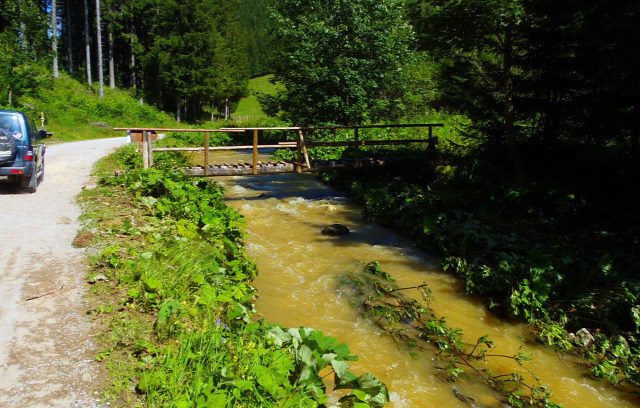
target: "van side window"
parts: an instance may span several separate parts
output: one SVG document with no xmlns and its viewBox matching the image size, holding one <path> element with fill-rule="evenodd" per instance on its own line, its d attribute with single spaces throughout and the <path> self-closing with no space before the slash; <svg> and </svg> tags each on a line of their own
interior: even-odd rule
<svg viewBox="0 0 640 408">
<path fill-rule="evenodd" d="M 30 117 L 27 121 L 27 124 L 29 136 L 29 141 L 30 143 L 34 141 L 33 139 L 36 137 L 37 133 L 37 129 L 32 119 Z"/>
</svg>

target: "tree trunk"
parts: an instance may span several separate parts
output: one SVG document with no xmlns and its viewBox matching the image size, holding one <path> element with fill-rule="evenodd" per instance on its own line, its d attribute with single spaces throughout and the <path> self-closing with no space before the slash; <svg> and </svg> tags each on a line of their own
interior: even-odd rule
<svg viewBox="0 0 640 408">
<path fill-rule="evenodd" d="M 85 21 L 84 19 L 85 27 L 85 40 L 86 62 L 86 66 L 87 82 L 90 86 L 92 85 L 91 70 L 91 62 L 90 43 L 89 28 L 89 24 L 88 7 L 87 0 L 84 0 L 84 13 Z"/>
<path fill-rule="evenodd" d="M 96 0 L 96 23 L 97 41 L 98 63 L 98 69 L 99 91 L 99 98 L 104 98 L 104 88 L 103 65 L 102 43 L 101 30 L 101 23 L 100 4 L 100 0 Z"/>
<path fill-rule="evenodd" d="M 113 39 L 113 34 L 111 29 L 109 26 L 108 31 L 108 54 L 109 76 L 109 85 L 111 89 L 116 89 L 115 72 L 114 50 L 113 48 L 114 44 Z"/>
<path fill-rule="evenodd" d="M 22 50 L 27 50 L 27 39 L 26 35 L 27 29 L 25 21 L 25 11 L 26 7 L 25 2 L 27 0 L 23 0 L 18 4 L 20 4 L 19 15 L 19 29 L 20 27 L 19 37 Z M 11 101 L 11 95 L 10 98 Z"/>
<path fill-rule="evenodd" d="M 134 47 L 135 27 L 131 23 L 130 36 L 130 71 L 131 85 L 130 83 L 131 88 L 136 89 L 137 85 L 137 68 L 135 52 Z"/>
<path fill-rule="evenodd" d="M 182 103 L 182 99 L 179 97 L 178 96 L 177 102 L 176 117 L 176 121 L 181 124 Z"/>
<path fill-rule="evenodd" d="M 59 78 L 58 60 L 57 43 L 58 33 L 57 10 L 57 0 L 51 0 L 51 12 L 52 46 L 52 52 L 53 74 L 53 78 Z"/>
<path fill-rule="evenodd" d="M 72 29 L 70 6 L 70 0 L 66 0 L 65 6 L 66 16 L 66 24 L 67 28 L 66 32 L 67 36 L 67 71 L 69 76 L 73 76 L 73 64 Z"/>
<path fill-rule="evenodd" d="M 515 117 L 513 100 L 514 96 L 512 72 L 513 40 L 513 16 L 507 16 L 508 20 L 505 28 L 504 37 L 503 62 L 503 73 L 505 105 L 504 119 L 506 138 L 509 155 L 509 159 L 518 178 L 522 178 L 524 175 L 523 165 L 517 148 L 516 131 L 514 124 Z"/>
</svg>

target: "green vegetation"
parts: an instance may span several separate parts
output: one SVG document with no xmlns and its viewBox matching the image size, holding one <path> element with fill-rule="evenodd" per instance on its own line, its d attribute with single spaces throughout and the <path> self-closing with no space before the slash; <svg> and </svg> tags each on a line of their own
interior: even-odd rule
<svg viewBox="0 0 640 408">
<path fill-rule="evenodd" d="M 414 32 L 404 19 L 402 2 L 395 0 L 356 0 L 347 2 L 286 0 L 275 3 L 274 29 L 278 37 L 278 43 L 273 60 L 274 79 L 285 87 L 275 97 L 263 98 L 268 107 L 267 112 L 273 115 L 283 110 L 283 117 L 288 121 L 297 125 L 306 125 L 328 123 L 351 125 L 387 118 L 396 98 L 402 96 L 401 82 L 398 78 L 404 64 L 411 60 L 409 46 Z"/>
<path fill-rule="evenodd" d="M 94 89 L 80 84 L 66 75 L 54 81 L 50 88 L 43 88 L 38 91 L 38 98 L 27 97 L 22 99 L 23 106 L 32 112 L 34 118 L 40 118 L 41 112 L 45 114 L 45 125 L 49 131 L 54 132 L 54 141 L 68 141 L 110 137 L 123 136 L 112 131 L 112 127 L 123 126 L 150 126 L 154 127 L 175 126 L 175 122 L 167 115 L 159 111 L 152 106 L 139 102 L 131 95 L 123 91 L 106 89 L 104 98 L 99 99 Z"/>
<path fill-rule="evenodd" d="M 271 82 L 272 74 L 254 78 L 250 80 L 248 85 L 249 95 L 240 100 L 234 112 L 233 117 L 240 120 L 258 119 L 265 116 L 265 115 L 257 98 L 261 95 L 272 95 L 282 88 L 281 86 L 275 85 Z"/>
<path fill-rule="evenodd" d="M 525 167 L 529 183 L 526 188 L 510 175 L 510 165 L 503 152 L 497 154 L 475 148 L 463 153 L 443 151 L 425 158 L 433 164 L 419 170 L 402 168 L 359 174 L 331 174 L 324 177 L 350 190 L 355 198 L 365 205 L 365 214 L 383 224 L 394 227 L 414 238 L 418 246 L 440 252 L 444 269 L 457 274 L 466 282 L 467 293 L 485 295 L 488 308 L 501 315 L 515 315 L 530 322 L 537 331 L 539 340 L 564 351 L 582 354 L 593 375 L 607 379 L 614 384 L 625 383 L 639 385 L 638 313 L 638 271 L 637 230 L 629 227 L 637 222 L 636 204 L 637 196 L 629 193 L 637 177 L 630 163 L 618 162 L 616 169 L 611 165 L 613 157 L 603 157 L 601 150 L 596 157 L 584 150 L 574 160 L 568 160 L 565 150 L 556 152 L 556 157 L 545 156 L 545 172 L 533 173 L 541 156 L 535 151 L 522 158 L 533 167 Z M 606 181 L 616 178 L 616 187 L 606 185 Z M 565 175 L 561 181 L 555 178 L 561 171 Z M 628 176 L 618 175 L 622 167 Z"/>
<path fill-rule="evenodd" d="M 0 10 L 0 106 L 10 107 L 23 96 L 35 94 L 41 86 L 47 86 L 52 80 L 51 74 L 45 65 L 48 61 L 48 47 L 47 32 L 48 26 L 46 12 L 44 14 L 36 1 L 25 1 L 21 3 L 2 0 Z"/>
<path fill-rule="evenodd" d="M 222 202 L 223 190 L 213 182 L 186 178 L 170 170 L 131 170 L 119 177 L 103 177 L 98 188 L 83 193 L 82 199 L 87 209 L 85 217 L 90 223 L 76 241 L 92 245 L 96 251 L 89 280 L 95 286 L 91 314 L 105 325 L 104 348 L 97 358 L 109 365 L 114 384 L 107 390 L 107 399 L 117 406 L 135 405 L 185 407 L 194 406 L 317 407 L 328 402 L 327 387 L 321 379 L 332 373 L 336 390 L 347 390 L 335 403 L 343 407 L 382 407 L 388 400 L 387 388 L 369 373 L 358 377 L 349 371 L 349 361 L 355 361 L 347 346 L 312 329 L 283 329 L 254 318 L 253 303 L 256 293 L 251 284 L 257 272 L 254 264 L 245 254 L 243 244 L 243 217 Z M 135 165 L 138 155 L 128 146 L 107 162 Z"/>
<path fill-rule="evenodd" d="M 526 369 L 523 364 L 530 360 L 521 349 L 511 356 L 497 354 L 492 351 L 497 345 L 486 336 L 478 338 L 474 345 L 464 344 L 462 329 L 449 327 L 444 317 L 437 317 L 429 306 L 435 301 L 427 285 L 423 284 L 416 287 L 402 288 L 395 284 L 395 280 L 375 262 L 369 262 L 361 275 L 348 275 L 345 286 L 356 300 L 356 304 L 363 315 L 368 317 L 397 341 L 406 344 L 410 350 L 423 350 L 426 344 L 430 344 L 435 352 L 437 364 L 446 364 L 443 368 L 447 381 L 455 381 L 459 378 L 473 378 L 483 382 L 506 397 L 510 405 L 516 407 L 562 407 L 552 402 L 550 390 L 545 386 L 540 385 L 535 374 L 529 371 L 526 377 L 518 372 L 497 375 L 487 369 L 486 362 L 493 359 L 510 359 L 520 369 Z M 421 293 L 424 303 L 402 297 L 402 292 L 416 288 Z M 468 402 L 473 401 L 472 397 L 459 394 L 458 398 Z"/>
<path fill-rule="evenodd" d="M 589 3 L 509 0 L 360 0 L 340 3 L 321 0 L 246 0 L 230 2 L 199 0 L 89 2 L 88 16 L 96 15 L 95 5 L 103 8 L 103 22 L 90 21 L 85 44 L 83 4 L 77 0 L 66 1 L 53 17 L 49 1 L 23 0 L 19 2 L 2 1 L 0 9 L 0 105 L 44 113 L 59 141 L 111 135 L 104 125 L 170 125 L 170 119 L 147 106 L 151 104 L 193 124 L 215 117 L 229 118 L 231 110 L 246 93 L 249 76 L 270 72 L 281 89 L 257 91 L 240 105 L 236 116 L 252 117 L 244 124 L 358 124 L 366 122 L 445 122 L 439 152 L 374 148 L 369 153 L 386 154 L 417 153 L 423 164 L 372 173 L 324 176 L 352 191 L 366 207 L 366 214 L 413 237 L 419 246 L 436 250 L 443 256 L 443 267 L 464 279 L 468 293 L 483 295 L 494 312 L 524 319 L 536 328 L 540 340 L 564 351 L 581 353 L 593 375 L 617 383 L 640 385 L 640 237 L 639 198 L 640 124 L 637 100 L 638 57 L 637 6 L 634 2 L 596 0 Z M 126 327 L 114 334 L 114 352 L 129 353 L 139 370 L 129 375 L 151 401 L 180 401 L 183 396 L 157 386 L 176 373 L 163 367 L 171 348 L 182 351 L 182 365 L 198 352 L 186 344 L 217 347 L 229 324 L 228 346 L 251 343 L 268 350 L 263 323 L 239 324 L 249 306 L 250 289 L 215 311 L 202 312 L 195 298 L 180 298 L 169 282 L 153 287 L 164 277 L 147 274 L 150 260 L 175 258 L 178 250 L 160 239 L 164 231 L 181 241 L 230 242 L 212 247 L 210 256 L 222 267 L 189 284 L 189 291 L 214 286 L 226 272 L 250 281 L 252 270 L 237 271 L 229 255 L 243 257 L 235 217 L 213 203 L 204 216 L 189 204 L 178 209 L 171 205 L 203 190 L 216 197 L 215 187 L 186 183 L 181 196 L 153 195 L 186 182 L 154 171 L 126 176 L 115 185 L 99 187 L 106 197 L 130 197 L 137 185 L 136 208 L 145 221 L 110 227 L 135 247 L 110 248 L 99 262 L 127 300 L 105 308 L 113 315 L 129 309 L 139 318 L 146 337 L 164 341 L 132 353 Z M 97 27 L 103 27 L 106 48 L 113 44 L 113 69 L 108 76 L 116 86 L 131 91 L 107 91 L 103 100 L 95 100 L 93 86 L 77 87 L 71 78 L 92 81 L 88 71 L 108 71 L 96 63 Z M 195 386 L 187 401 L 220 391 L 235 397 L 252 393 L 276 400 L 273 393 L 244 388 L 242 375 L 259 377 L 259 372 L 228 370 L 235 384 L 214 390 L 190 376 Z M 222 320 L 207 336 L 177 341 L 181 333 L 206 331 L 195 323 Z M 352 156 L 350 149 L 317 149 L 319 157 Z M 298 384 L 274 380 L 280 386 L 318 402 Z M 345 133 L 317 133 L 315 139 L 342 140 Z M 65 67 L 70 77 L 49 73 L 54 61 Z M 163 317 L 153 330 L 147 312 Z M 276 119 L 262 118 L 254 97 L 261 101 L 261 110 Z M 201 230 L 212 219 L 220 220 L 214 229 Z M 133 244 L 141 240 L 151 247 L 144 249 Z M 268 367 L 271 355 L 256 365 Z M 291 346 L 282 335 L 280 347 Z M 389 136 L 373 132 L 362 137 Z M 193 142 L 183 135 L 179 143 Z"/>
</svg>

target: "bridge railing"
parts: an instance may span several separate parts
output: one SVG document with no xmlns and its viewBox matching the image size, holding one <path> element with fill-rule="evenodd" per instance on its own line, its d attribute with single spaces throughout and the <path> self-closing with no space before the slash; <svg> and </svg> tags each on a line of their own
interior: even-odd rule
<svg viewBox="0 0 640 408">
<path fill-rule="evenodd" d="M 206 177 L 209 164 L 209 152 L 219 150 L 241 150 L 252 149 L 252 174 L 258 174 L 258 152 L 260 148 L 295 148 L 297 152 L 297 160 L 295 164 L 295 172 L 302 172 L 303 167 L 310 168 L 311 166 L 307 149 L 322 146 L 354 146 L 354 159 L 357 164 L 359 157 L 359 149 L 364 146 L 387 145 L 400 145 L 412 143 L 428 143 L 428 146 L 435 146 L 438 140 L 433 134 L 433 128 L 443 126 L 443 124 L 389 124 L 387 125 L 328 126 L 304 127 L 252 127 L 208 129 L 181 129 L 159 128 L 119 127 L 112 129 L 116 131 L 126 131 L 132 142 L 136 141 L 141 143 L 141 151 L 143 158 L 143 168 L 149 168 L 153 166 L 153 152 L 166 151 L 204 151 L 204 173 Z M 360 140 L 359 129 L 390 128 L 416 128 L 423 127 L 428 128 L 428 139 L 368 140 Z M 204 147 L 179 147 L 153 148 L 153 142 L 160 132 L 195 132 L 204 133 Z M 210 146 L 210 134 L 218 132 L 246 132 L 250 130 L 253 134 L 253 145 L 223 146 Z M 304 138 L 304 132 L 315 130 L 354 130 L 354 141 L 326 142 L 307 142 Z M 264 131 L 295 131 L 297 135 L 297 140 L 281 142 L 277 144 L 259 144 L 259 132 Z"/>
</svg>

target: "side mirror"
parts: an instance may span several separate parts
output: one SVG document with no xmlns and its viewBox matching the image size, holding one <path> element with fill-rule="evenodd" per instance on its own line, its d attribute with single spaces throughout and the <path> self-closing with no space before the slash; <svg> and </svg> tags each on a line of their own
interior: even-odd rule
<svg viewBox="0 0 640 408">
<path fill-rule="evenodd" d="M 44 139 L 48 137 L 46 130 L 42 129 L 43 130 L 39 130 L 37 134 L 37 139 Z"/>
</svg>

